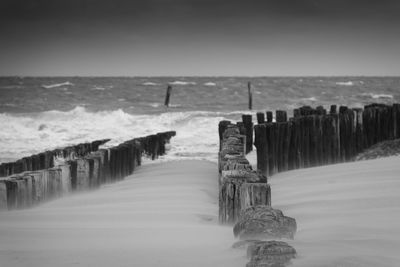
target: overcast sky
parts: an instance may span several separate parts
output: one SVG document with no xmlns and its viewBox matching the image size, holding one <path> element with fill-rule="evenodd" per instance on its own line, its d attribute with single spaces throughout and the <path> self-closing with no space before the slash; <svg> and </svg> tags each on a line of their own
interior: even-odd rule
<svg viewBox="0 0 400 267">
<path fill-rule="evenodd" d="M 305 75 L 400 75 L 400 1 L 374 0 L 180 0 L 0 0 L 0 75 L 127 75 L 131 76 L 186 75 L 244 75 L 248 76 Z"/>
</svg>

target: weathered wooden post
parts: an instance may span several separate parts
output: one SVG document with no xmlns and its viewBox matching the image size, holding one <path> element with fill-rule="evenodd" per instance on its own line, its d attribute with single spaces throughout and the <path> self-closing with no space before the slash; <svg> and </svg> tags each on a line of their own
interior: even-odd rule
<svg viewBox="0 0 400 267">
<path fill-rule="evenodd" d="M 246 130 L 246 153 L 249 153 L 251 150 L 252 152 L 253 140 L 253 128 L 252 115 L 248 114 L 244 114 L 243 116 L 242 114 L 242 119 L 244 126 Z"/>
<path fill-rule="evenodd" d="M 257 123 L 260 124 L 265 123 L 265 117 L 263 112 L 257 112 L 256 117 L 257 115 Z"/>
<path fill-rule="evenodd" d="M 255 136 L 255 143 L 257 154 L 257 170 L 262 174 L 266 176 L 270 175 L 269 174 L 268 163 L 268 148 L 266 132 L 266 125 L 262 124 L 259 124 L 254 126 Z"/>
<path fill-rule="evenodd" d="M 172 86 L 170 85 L 168 85 L 166 92 L 165 100 L 164 105 L 168 107 L 169 106 L 170 96 L 172 88 Z"/>
<path fill-rule="evenodd" d="M 7 205 L 7 188 L 5 180 L 0 180 L 0 211 L 9 209 L 8 208 Z"/>
<path fill-rule="evenodd" d="M 398 103 L 394 104 L 393 105 L 393 119 L 394 137 L 395 139 L 400 138 L 400 104 L 396 104 Z"/>
<path fill-rule="evenodd" d="M 221 150 L 222 144 L 223 134 L 227 127 L 227 126 L 231 124 L 231 122 L 226 120 L 222 121 L 220 121 L 218 126 L 219 136 L 220 146 L 219 150 Z"/>
<path fill-rule="evenodd" d="M 249 80 L 248 85 L 248 106 L 249 110 L 252 110 L 252 92 L 251 83 Z"/>
<path fill-rule="evenodd" d="M 330 108 L 330 114 L 337 114 L 337 106 L 335 105 L 331 105 Z"/>
<path fill-rule="evenodd" d="M 282 122 L 286 122 L 287 120 L 287 115 L 286 111 L 280 110 L 276 110 L 276 122 L 278 123 Z"/>
<path fill-rule="evenodd" d="M 294 109 L 293 112 L 293 117 L 296 118 L 300 116 L 301 116 L 301 114 L 300 109 Z"/>
<path fill-rule="evenodd" d="M 272 123 L 273 119 L 273 112 L 271 111 L 267 111 L 266 114 L 267 121 L 268 123 Z"/>
</svg>

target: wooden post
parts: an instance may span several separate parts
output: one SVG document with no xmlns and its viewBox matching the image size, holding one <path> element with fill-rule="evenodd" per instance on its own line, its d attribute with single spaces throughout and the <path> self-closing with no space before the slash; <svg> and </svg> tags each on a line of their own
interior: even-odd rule
<svg viewBox="0 0 400 267">
<path fill-rule="evenodd" d="M 273 119 L 273 113 L 271 111 L 267 111 L 266 114 L 267 121 L 268 123 L 272 123 Z"/>
<path fill-rule="evenodd" d="M 287 120 L 287 115 L 286 111 L 281 110 L 277 110 L 276 113 L 276 122 L 278 123 L 282 122 L 286 122 Z"/>
<path fill-rule="evenodd" d="M 294 109 L 293 112 L 293 117 L 296 118 L 300 116 L 301 116 L 301 114 L 300 109 Z"/>
<path fill-rule="evenodd" d="M 254 126 L 255 136 L 255 143 L 257 154 L 257 170 L 262 174 L 266 176 L 268 176 L 269 172 L 268 167 L 268 148 L 266 132 L 266 125 L 262 124 L 260 124 Z"/>
<path fill-rule="evenodd" d="M 168 107 L 169 107 L 170 96 L 172 88 L 171 84 L 170 86 L 169 84 L 166 91 L 165 101 L 164 105 Z"/>
<path fill-rule="evenodd" d="M 335 105 L 331 105 L 330 108 L 330 114 L 337 114 L 337 106 Z"/>
<path fill-rule="evenodd" d="M 393 116 L 392 114 L 393 119 L 394 137 L 394 139 L 400 138 L 400 104 L 393 104 Z"/>
<path fill-rule="evenodd" d="M 9 209 L 8 208 L 7 205 L 7 189 L 5 180 L 0 180 L 0 211 Z"/>
<path fill-rule="evenodd" d="M 249 110 L 252 110 L 252 93 L 251 82 L 248 82 L 248 104 Z"/>
<path fill-rule="evenodd" d="M 220 148 L 219 150 L 221 150 L 221 149 L 223 134 L 229 124 L 231 124 L 231 122 L 230 121 L 224 120 L 225 121 L 220 121 L 218 127 L 219 132 Z"/>
<path fill-rule="evenodd" d="M 243 116 L 242 114 L 242 119 L 244 126 L 246 130 L 246 153 L 249 153 L 251 150 L 252 152 L 253 140 L 253 128 L 252 115 L 248 115 L 244 114 Z"/>
<path fill-rule="evenodd" d="M 283 143 L 283 147 L 282 151 L 283 155 L 283 162 L 282 166 L 284 172 L 285 171 L 289 170 L 289 157 L 291 137 L 292 132 L 291 125 L 293 123 L 289 122 L 285 122 L 283 126 L 285 133 Z"/>
<path fill-rule="evenodd" d="M 257 112 L 256 117 L 257 115 L 257 120 L 258 124 L 266 123 L 265 122 L 265 117 L 263 112 Z"/>
</svg>

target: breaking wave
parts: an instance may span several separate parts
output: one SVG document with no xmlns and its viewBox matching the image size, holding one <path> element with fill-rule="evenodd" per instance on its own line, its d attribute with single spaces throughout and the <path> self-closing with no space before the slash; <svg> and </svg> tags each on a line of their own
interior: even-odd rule
<svg viewBox="0 0 400 267">
<path fill-rule="evenodd" d="M 219 138 L 217 128 L 218 122 L 224 119 L 240 120 L 242 111 L 232 112 L 214 112 L 202 111 L 168 112 L 158 114 L 134 115 L 120 109 L 108 111 L 91 112 L 80 106 L 67 112 L 55 110 L 37 113 L 21 114 L 14 114 L 0 113 L 0 124 L 4 126 L 0 132 L 0 144 L 1 158 L 12 158 L 16 159 L 50 149 L 100 139 L 109 138 L 113 139 L 107 144 L 111 146 L 133 138 L 170 130 L 177 130 L 177 136 L 172 139 L 171 149 L 164 159 L 169 160 L 186 158 L 191 159 L 202 159 L 216 161 Z"/>
<path fill-rule="evenodd" d="M 42 87 L 46 89 L 50 89 L 59 87 L 64 86 L 72 86 L 75 84 L 71 84 L 73 83 L 66 81 L 68 82 L 54 84 L 48 85 L 42 85 Z"/>
<path fill-rule="evenodd" d="M 351 81 L 348 81 L 344 82 L 336 82 L 336 85 L 347 86 L 353 86 L 354 84 L 355 83 Z"/>
<path fill-rule="evenodd" d="M 169 84 L 174 85 L 196 85 L 196 82 L 192 82 L 182 81 L 177 80 L 177 81 L 170 82 Z"/>
</svg>

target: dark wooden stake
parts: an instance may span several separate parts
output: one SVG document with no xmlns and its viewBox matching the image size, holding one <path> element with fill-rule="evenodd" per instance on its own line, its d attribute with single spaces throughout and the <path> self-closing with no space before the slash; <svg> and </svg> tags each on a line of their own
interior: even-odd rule
<svg viewBox="0 0 400 267">
<path fill-rule="evenodd" d="M 165 98 L 165 101 L 164 105 L 168 107 L 169 106 L 170 96 L 172 88 L 172 86 L 170 85 L 168 85 Z"/>
<path fill-rule="evenodd" d="M 265 117 L 263 112 L 257 112 L 256 117 L 257 115 L 257 120 L 258 124 L 262 124 L 265 123 Z"/>
<path fill-rule="evenodd" d="M 252 93 L 251 82 L 248 82 L 248 104 L 249 110 L 252 110 Z"/>
</svg>

